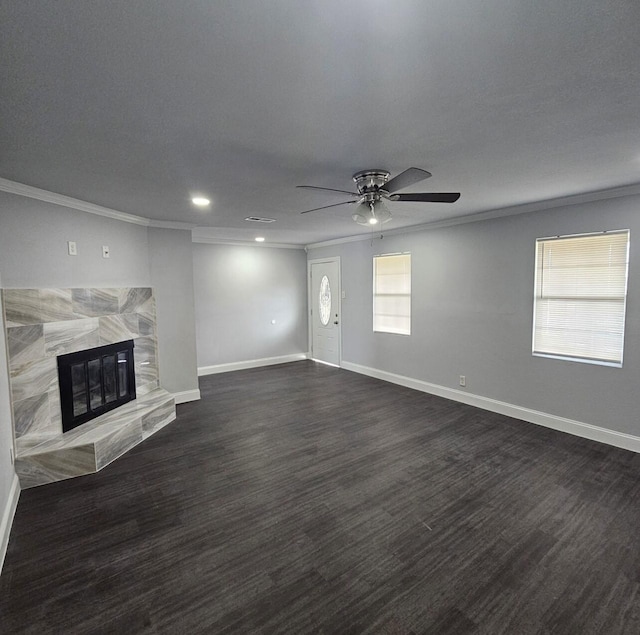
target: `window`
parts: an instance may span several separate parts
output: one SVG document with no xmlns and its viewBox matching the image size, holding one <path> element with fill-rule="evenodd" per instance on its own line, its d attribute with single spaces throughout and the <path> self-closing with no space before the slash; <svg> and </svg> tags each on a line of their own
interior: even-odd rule
<svg viewBox="0 0 640 635">
<path fill-rule="evenodd" d="M 377 256 L 373 257 L 373 331 L 409 335 L 411 328 L 411 254 Z"/>
<path fill-rule="evenodd" d="M 622 366 L 628 264 L 629 230 L 595 234 L 539 239 L 537 241 L 533 339 L 533 354 L 615 366 Z"/>
</svg>

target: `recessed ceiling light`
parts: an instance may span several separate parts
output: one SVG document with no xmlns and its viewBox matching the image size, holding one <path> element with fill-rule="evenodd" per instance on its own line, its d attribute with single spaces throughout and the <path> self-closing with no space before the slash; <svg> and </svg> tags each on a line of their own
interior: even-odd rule
<svg viewBox="0 0 640 635">
<path fill-rule="evenodd" d="M 191 200 L 193 204 L 199 207 L 205 207 L 209 205 L 210 205 L 210 200 L 204 197 L 193 197 Z"/>
<path fill-rule="evenodd" d="M 260 242 L 264 242 L 265 240 L 265 238 L 263 237 L 257 237 L 256 236 L 255 241 Z"/>
</svg>

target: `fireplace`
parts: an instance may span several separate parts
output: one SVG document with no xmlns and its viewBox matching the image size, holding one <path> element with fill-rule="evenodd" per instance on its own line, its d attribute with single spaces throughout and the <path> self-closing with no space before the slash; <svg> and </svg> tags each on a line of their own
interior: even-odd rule
<svg viewBox="0 0 640 635">
<path fill-rule="evenodd" d="M 133 353 L 134 341 L 130 340 L 57 356 L 63 432 L 67 432 L 87 422 L 136 398 L 134 363 Z"/>
<path fill-rule="evenodd" d="M 159 387 L 155 298 L 151 287 L 123 287 L 119 288 L 78 288 L 0 289 L 0 311 L 4 313 L 9 364 L 16 471 L 23 489 L 96 472 L 174 420 L 176 415 L 174 397 Z M 64 400 L 65 422 L 63 427 L 61 393 Z M 72 372 L 76 375 L 76 390 L 73 389 Z M 98 419 L 88 420 L 103 413 Z"/>
</svg>

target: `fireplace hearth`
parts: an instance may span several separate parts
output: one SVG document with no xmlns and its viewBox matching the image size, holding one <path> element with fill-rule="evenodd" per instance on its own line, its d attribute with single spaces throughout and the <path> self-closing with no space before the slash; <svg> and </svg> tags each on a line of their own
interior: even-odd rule
<svg viewBox="0 0 640 635">
<path fill-rule="evenodd" d="M 63 432 L 67 432 L 91 420 L 136 398 L 133 352 L 134 344 L 133 339 L 124 342 L 116 343 L 57 356 Z"/>
</svg>

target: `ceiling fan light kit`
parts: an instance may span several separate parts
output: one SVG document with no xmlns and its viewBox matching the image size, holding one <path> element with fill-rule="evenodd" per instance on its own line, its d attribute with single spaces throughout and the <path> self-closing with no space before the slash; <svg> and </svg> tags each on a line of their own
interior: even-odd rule
<svg viewBox="0 0 640 635">
<path fill-rule="evenodd" d="M 372 202 L 367 205 L 369 209 L 365 209 L 364 205 L 360 206 L 361 210 L 351 215 L 353 220 L 360 225 L 369 226 L 387 223 L 392 217 L 391 213 L 381 201 L 375 202 L 377 203 Z"/>
<path fill-rule="evenodd" d="M 419 168 L 411 167 L 389 180 L 390 175 L 389 171 L 380 169 L 372 169 L 360 171 L 354 174 L 352 178 L 356 185 L 357 192 L 314 186 L 296 186 L 300 188 L 318 190 L 325 192 L 338 193 L 355 197 L 351 200 L 303 211 L 302 214 L 344 205 L 355 204 L 359 206 L 358 211 L 352 214 L 352 218 L 356 223 L 366 226 L 381 224 L 389 221 L 392 217 L 391 213 L 385 205 L 383 201 L 406 202 L 422 202 L 453 203 L 459 199 L 461 193 L 423 193 L 397 194 L 396 191 L 402 189 L 431 177 L 431 173 Z"/>
</svg>

